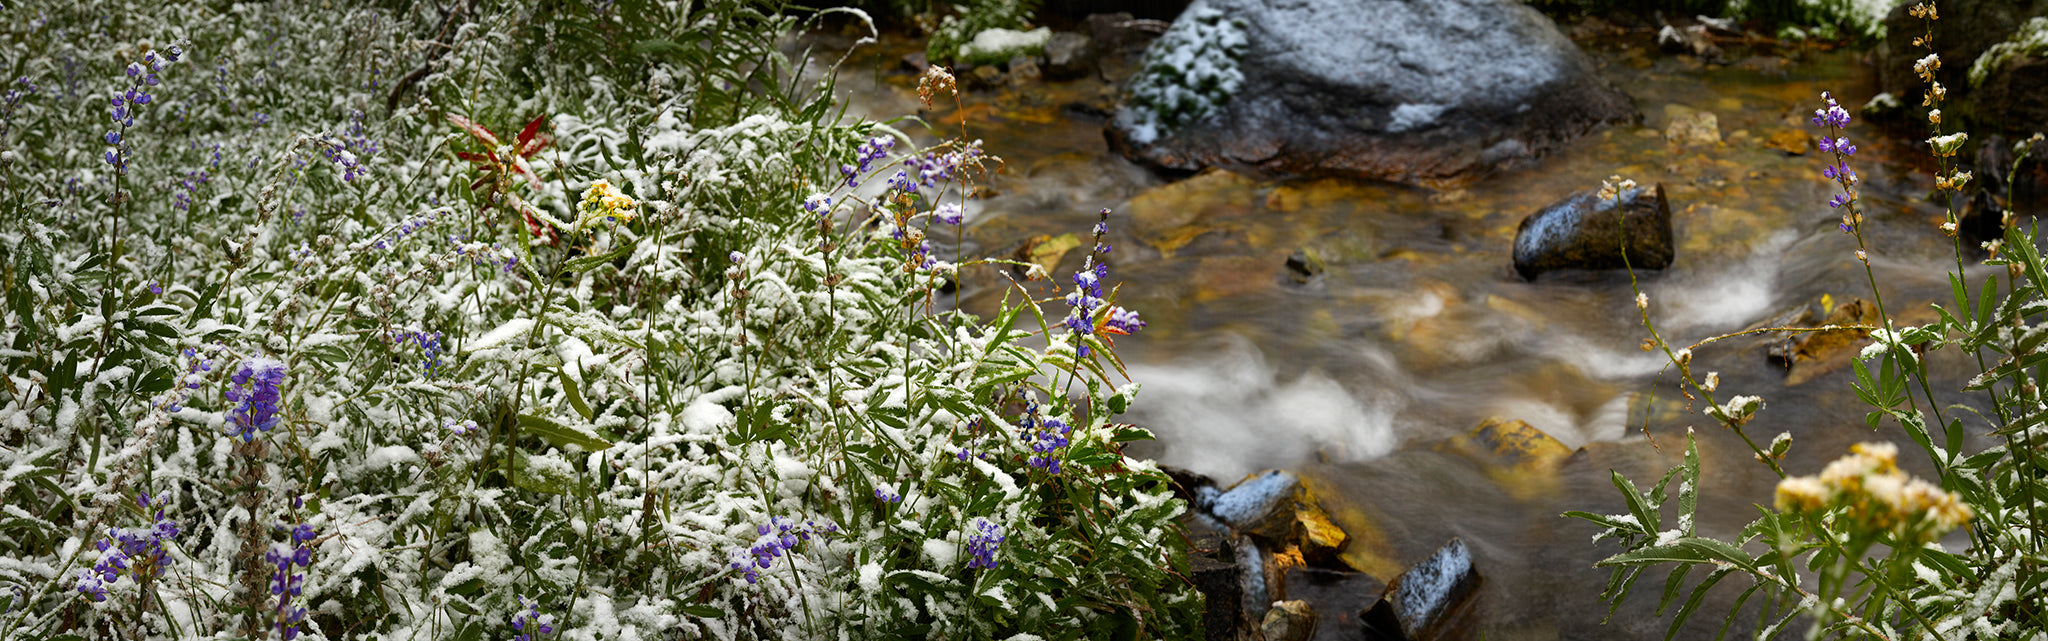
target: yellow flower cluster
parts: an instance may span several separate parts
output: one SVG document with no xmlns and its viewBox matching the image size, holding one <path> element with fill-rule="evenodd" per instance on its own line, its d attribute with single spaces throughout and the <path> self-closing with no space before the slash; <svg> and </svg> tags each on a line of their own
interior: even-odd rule
<svg viewBox="0 0 2048 641">
<path fill-rule="evenodd" d="M 583 193 L 583 199 L 578 206 L 581 216 L 577 228 L 587 228 L 597 220 L 629 221 L 633 218 L 636 202 L 605 180 L 599 178 Z"/>
<path fill-rule="evenodd" d="M 1817 476 L 1789 477 L 1780 482 L 1776 490 L 1776 507 L 1780 512 L 1813 513 L 1842 508 L 1850 525 L 1866 532 L 1890 531 L 1899 543 L 1920 544 L 1934 539 L 1968 522 L 1974 512 L 1955 495 L 1921 479 L 1912 479 L 1896 466 L 1897 447 L 1889 443 L 1862 443 L 1852 447 L 1852 453 L 1831 463 Z"/>
</svg>

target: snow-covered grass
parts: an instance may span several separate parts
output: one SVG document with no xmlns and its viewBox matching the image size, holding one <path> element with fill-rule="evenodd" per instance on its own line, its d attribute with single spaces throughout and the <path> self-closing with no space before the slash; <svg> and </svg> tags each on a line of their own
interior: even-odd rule
<svg viewBox="0 0 2048 641">
<path fill-rule="evenodd" d="M 350 4 L 10 3 L 0 33 L 9 89 L 0 112 L 0 287 L 5 296 L 0 416 L 0 637 L 381 639 L 928 638 L 1190 633 L 1200 600 L 1176 574 L 1179 506 L 1150 462 L 1123 458 L 1120 444 L 1149 434 L 1111 421 L 1135 394 L 1099 332 L 1118 325 L 1112 301 L 1062 329 L 1063 304 L 1018 296 L 993 320 L 934 310 L 936 286 L 976 261 L 941 261 L 922 239 L 939 195 L 977 176 L 972 145 L 897 150 L 880 127 L 834 120 L 829 86 L 795 78 L 781 46 L 809 15 L 733 0 L 478 6 L 444 15 L 427 2 L 403 10 Z M 885 182 L 912 156 L 911 184 L 864 201 L 848 183 Z"/>
</svg>

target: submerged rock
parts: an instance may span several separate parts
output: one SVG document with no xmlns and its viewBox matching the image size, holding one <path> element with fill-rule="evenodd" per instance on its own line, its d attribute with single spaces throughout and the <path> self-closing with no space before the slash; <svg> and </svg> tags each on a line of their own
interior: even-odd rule
<svg viewBox="0 0 2048 641">
<path fill-rule="evenodd" d="M 1792 156 L 1803 156 L 1811 149 L 1812 135 L 1808 132 L 1802 129 L 1787 128 L 1778 130 L 1770 135 L 1764 144 L 1766 148 L 1777 150 Z"/>
<path fill-rule="evenodd" d="M 1086 75 L 1094 70 L 1094 61 L 1096 56 L 1092 54 L 1092 42 L 1088 36 L 1071 32 L 1059 32 L 1053 34 L 1044 47 L 1045 64 L 1044 74 L 1047 78 L 1057 80 L 1071 80 Z"/>
<path fill-rule="evenodd" d="M 1427 641 L 1443 638 L 1453 638 L 1461 614 L 1478 590 L 1480 579 L 1466 544 L 1460 538 L 1453 538 L 1425 561 L 1403 573 L 1388 585 L 1380 600 L 1361 616 L 1367 638 L 1400 641 Z"/>
<path fill-rule="evenodd" d="M 1266 641 L 1308 641 L 1314 633 L 1317 626 L 1317 620 L 1313 608 L 1306 602 L 1299 600 L 1275 602 L 1267 612 L 1261 625 L 1261 633 Z"/>
<path fill-rule="evenodd" d="M 1870 331 L 1850 327 L 1875 322 L 1878 316 L 1875 305 L 1860 299 L 1850 299 L 1835 305 L 1831 297 L 1823 296 L 1820 300 L 1772 319 L 1767 326 L 1808 328 L 1832 326 L 1842 327 L 1837 329 L 1789 334 L 1774 340 L 1765 351 L 1771 363 L 1787 369 L 1786 386 L 1795 386 L 1848 365 L 1859 352 Z"/>
<path fill-rule="evenodd" d="M 1513 250 L 1514 268 L 1524 279 L 1532 281 L 1543 272 L 1564 269 L 1614 269 L 1629 266 L 1639 269 L 1660 270 L 1670 265 L 1675 255 L 1670 210 L 1661 183 L 1648 190 L 1638 187 L 1621 194 L 1619 207 L 1612 199 L 1600 198 L 1594 190 L 1581 191 L 1566 197 L 1523 220 L 1518 229 Z M 1628 245 L 1624 262 L 1623 241 Z"/>
<path fill-rule="evenodd" d="M 1663 134 L 1668 142 L 1681 146 L 1693 146 L 1712 147 L 1723 141 L 1718 126 L 1718 117 L 1712 112 L 1695 110 L 1678 105 L 1667 105 L 1665 110 L 1670 120 Z"/>
<path fill-rule="evenodd" d="M 1456 188 L 1516 159 L 1541 155 L 1604 124 L 1635 121 L 1639 116 L 1628 98 L 1596 75 L 1591 61 L 1537 11 L 1514 0 L 1379 0 L 1270 3 L 1257 0 L 1197 0 L 1149 50 L 1145 67 L 1132 81 L 1124 104 L 1105 132 L 1115 148 L 1138 162 L 1167 170 L 1192 171 L 1211 166 L 1242 166 L 1270 172 L 1349 175 L 1442 189 Z"/>
<path fill-rule="evenodd" d="M 1514 496 L 1527 498 L 1555 490 L 1559 483 L 1555 473 L 1561 463 L 1572 454 L 1572 449 L 1548 434 L 1524 421 L 1489 417 L 1465 434 L 1447 440 L 1437 449 L 1477 459 L 1489 477 Z"/>
<path fill-rule="evenodd" d="M 1289 278 L 1297 284 L 1305 284 L 1313 280 L 1325 271 L 1325 265 L 1317 251 L 1307 248 L 1297 250 L 1288 256 L 1285 264 Z"/>
</svg>

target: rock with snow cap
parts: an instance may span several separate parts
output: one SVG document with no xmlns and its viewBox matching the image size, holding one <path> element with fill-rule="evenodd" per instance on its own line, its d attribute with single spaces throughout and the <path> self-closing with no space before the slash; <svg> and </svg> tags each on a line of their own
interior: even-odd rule
<svg viewBox="0 0 2048 641">
<path fill-rule="evenodd" d="M 1534 9 L 1514 0 L 1393 0 L 1264 2 L 1259 0 L 1197 0 L 1147 52 L 1147 63 L 1130 84 L 1124 104 L 1106 132 L 1113 145 L 1133 160 L 1169 171 L 1192 171 L 1211 166 L 1234 166 L 1272 173 L 1348 175 L 1443 189 L 1459 187 L 1518 159 L 1544 154 L 1602 125 L 1640 118 L 1629 99 L 1598 76 L 1589 58 Z"/>
<path fill-rule="evenodd" d="M 1361 615 L 1366 638 L 1378 640 L 1419 641 L 1461 637 L 1456 634 L 1467 606 L 1477 592 L 1480 581 L 1470 551 L 1462 539 L 1453 538 L 1426 560 L 1405 572 L 1389 583 L 1380 600 Z"/>
</svg>

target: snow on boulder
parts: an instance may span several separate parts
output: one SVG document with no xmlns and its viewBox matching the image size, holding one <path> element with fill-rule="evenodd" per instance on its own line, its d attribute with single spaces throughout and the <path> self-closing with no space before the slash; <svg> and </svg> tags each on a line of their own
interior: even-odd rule
<svg viewBox="0 0 2048 641">
<path fill-rule="evenodd" d="M 1515 0 L 1294 0 L 1196 0 L 1150 49 L 1107 133 L 1112 145 L 1136 161 L 1166 170 L 1187 172 L 1217 165 L 1285 174 L 1311 173 L 1347 175 L 1443 189 L 1465 185 L 1510 162 L 1546 153 L 1604 124 L 1636 121 L 1640 117 L 1628 98 L 1598 76 L 1589 58 L 1537 11 Z"/>
</svg>

